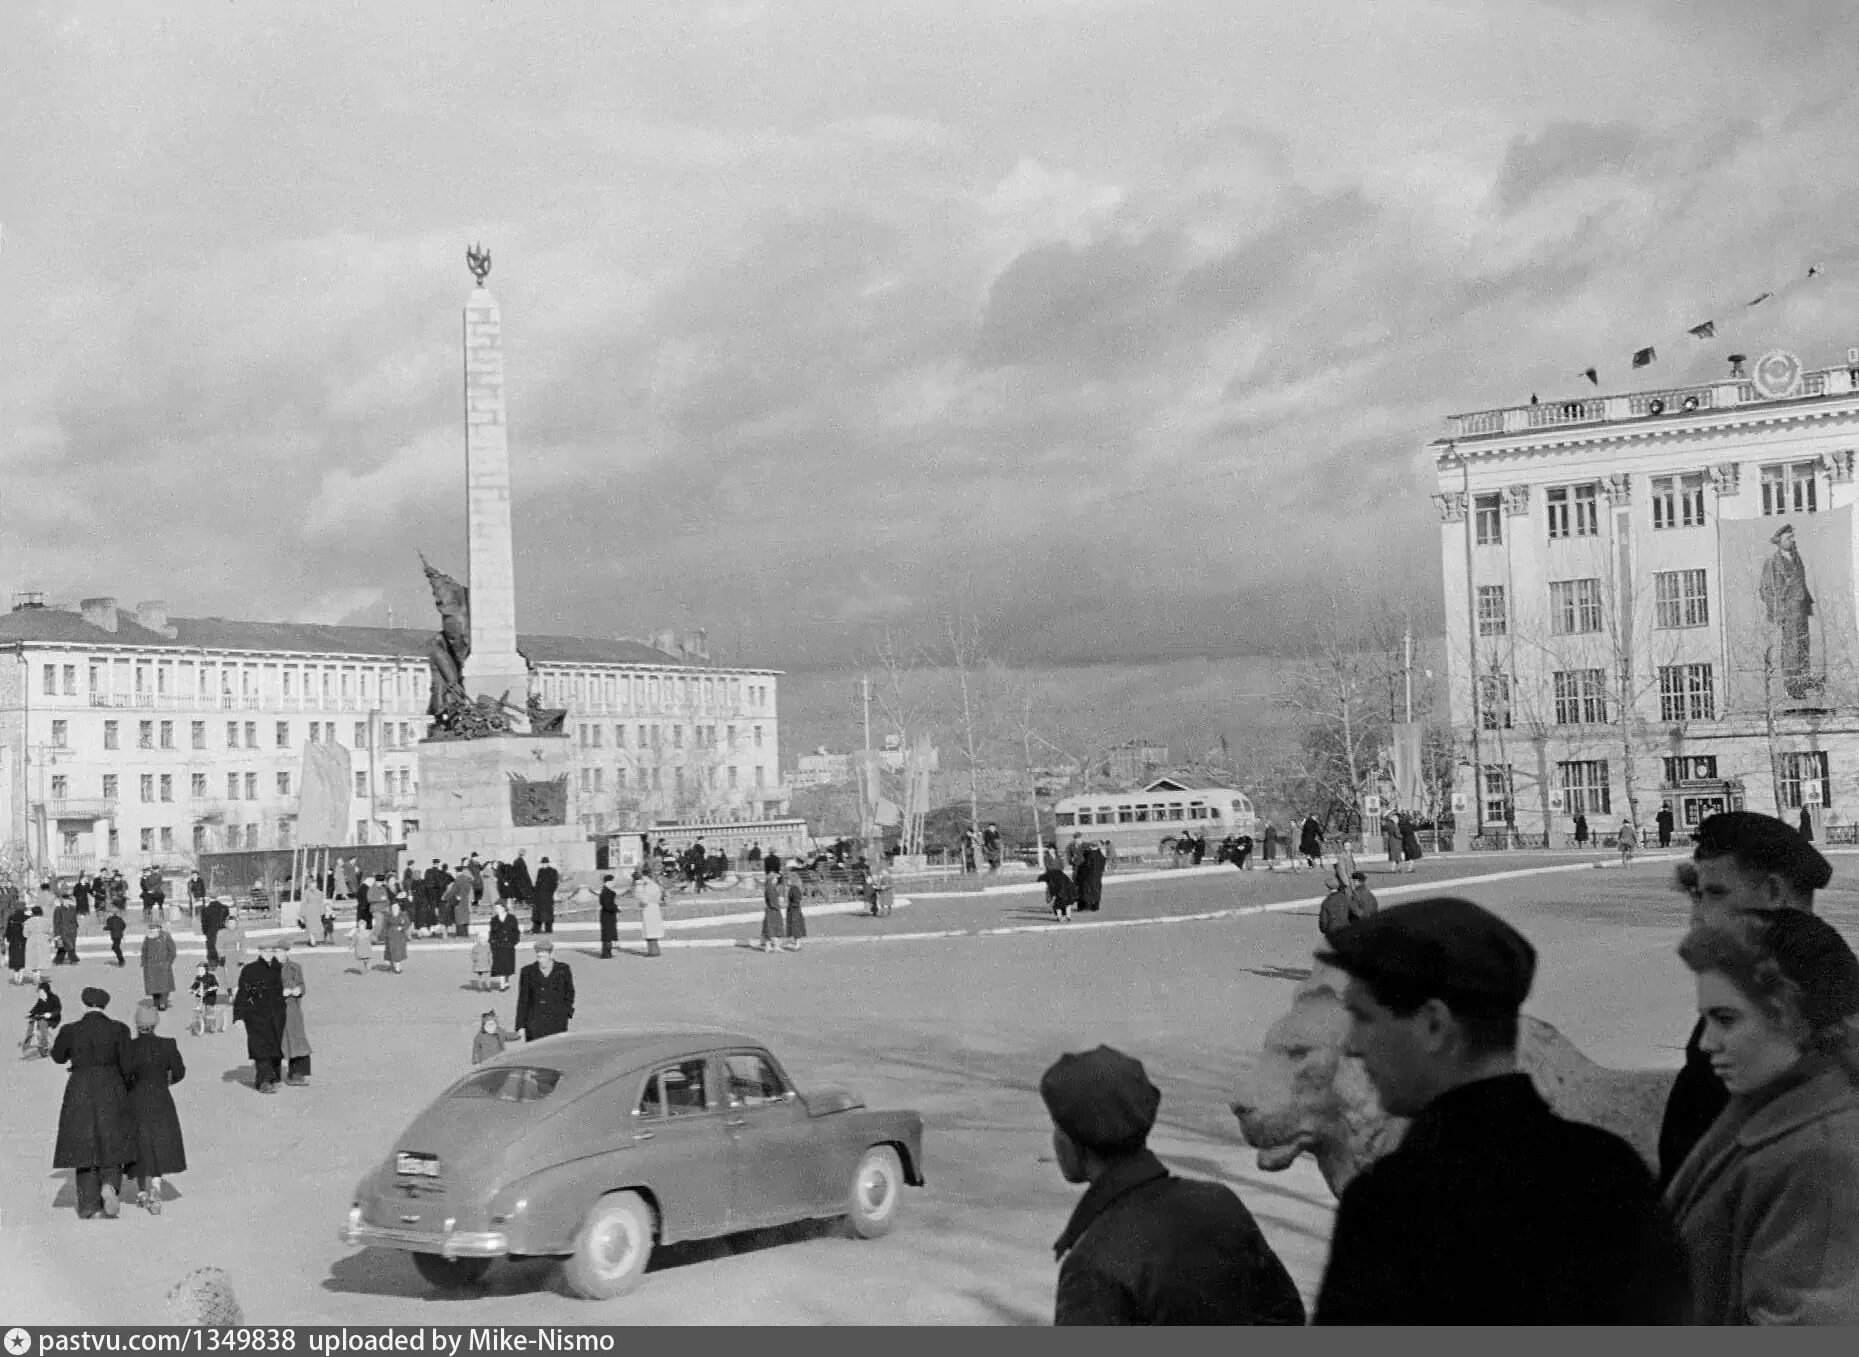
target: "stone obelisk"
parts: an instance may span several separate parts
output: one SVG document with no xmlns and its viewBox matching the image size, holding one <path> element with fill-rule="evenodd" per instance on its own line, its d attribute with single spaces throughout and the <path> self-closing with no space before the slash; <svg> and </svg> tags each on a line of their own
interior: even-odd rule
<svg viewBox="0 0 1859 1357">
<path fill-rule="evenodd" d="M 517 649 L 510 473 L 500 309 L 483 282 L 489 271 L 489 255 L 474 251 L 470 261 L 477 284 L 463 311 L 470 649 L 463 671 L 463 684 L 469 696 L 503 698 L 521 710 L 528 701 L 528 669 Z"/>
</svg>

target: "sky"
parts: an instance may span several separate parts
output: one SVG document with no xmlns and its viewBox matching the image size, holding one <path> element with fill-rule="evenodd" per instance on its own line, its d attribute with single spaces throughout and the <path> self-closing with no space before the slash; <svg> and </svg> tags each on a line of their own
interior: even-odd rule
<svg viewBox="0 0 1859 1357">
<path fill-rule="evenodd" d="M 865 660 L 886 631 L 927 645 L 957 616 L 1008 658 L 1055 664 L 1237 653 L 1291 642 L 1316 591 L 1388 602 L 1428 629 L 1440 618 L 1439 537 L 1427 448 L 1449 413 L 1583 393 L 1593 363 L 1607 392 L 1719 375 L 1727 352 L 1789 347 L 1814 368 L 1859 345 L 1859 176 L 1853 175 L 1859 7 L 1816 0 L 976 0 L 631 0 L 9 1 L 0 15 L 0 505 L 0 589 L 166 601 L 176 615 L 414 625 L 437 621 L 416 553 L 465 573 L 460 331 L 469 243 L 490 248 L 506 343 L 520 628 L 613 637 L 703 625 L 719 659 L 807 669 Z M 1660 362 L 1633 375 L 1627 355 L 1652 342 Z M 1683 334 L 1704 317 L 1721 319 L 1715 342 Z"/>
</svg>

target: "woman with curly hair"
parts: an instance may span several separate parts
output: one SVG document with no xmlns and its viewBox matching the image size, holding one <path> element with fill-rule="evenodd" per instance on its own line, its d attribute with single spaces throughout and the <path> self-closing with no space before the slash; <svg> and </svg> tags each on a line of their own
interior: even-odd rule
<svg viewBox="0 0 1859 1357">
<path fill-rule="evenodd" d="M 1696 977 L 1703 1049 L 1731 1096 L 1728 1104 L 1680 1166 L 1665 1195 L 1690 1256 L 1697 1322 L 1711 1324 L 1859 1324 L 1859 957 L 1831 925 L 1807 913 L 1786 909 L 1699 925 L 1683 941 L 1678 952 Z"/>
</svg>

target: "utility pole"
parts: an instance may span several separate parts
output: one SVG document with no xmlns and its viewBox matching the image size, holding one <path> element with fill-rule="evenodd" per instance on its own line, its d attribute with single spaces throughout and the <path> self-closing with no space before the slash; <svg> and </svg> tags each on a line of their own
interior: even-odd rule
<svg viewBox="0 0 1859 1357">
<path fill-rule="evenodd" d="M 1413 640 L 1410 622 L 1404 630 L 1403 641 L 1403 665 L 1405 689 L 1405 720 L 1410 726 L 1413 721 L 1413 684 L 1412 669 L 1413 659 L 1412 650 Z"/>
</svg>

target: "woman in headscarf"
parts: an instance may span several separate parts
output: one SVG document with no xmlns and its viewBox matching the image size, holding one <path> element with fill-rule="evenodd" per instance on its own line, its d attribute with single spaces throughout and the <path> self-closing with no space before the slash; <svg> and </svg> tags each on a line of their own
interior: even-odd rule
<svg viewBox="0 0 1859 1357">
<path fill-rule="evenodd" d="M 137 1203 L 153 1214 L 161 1214 L 162 1178 L 187 1169 L 179 1117 L 169 1088 L 185 1078 L 185 1066 L 175 1040 L 157 1034 L 160 1010 L 146 1000 L 135 1009 L 136 1037 L 129 1042 L 125 1075 L 128 1088 L 128 1106 L 133 1127 L 133 1170 L 138 1186 Z"/>
<path fill-rule="evenodd" d="M 1859 959 L 1833 926 L 1802 910 L 1781 910 L 1693 928 L 1679 952 L 1696 977 L 1701 1045 L 1732 1097 L 1678 1169 L 1664 1198 L 1690 1257 L 1696 1322 L 1707 1324 L 1859 1324 Z"/>
<path fill-rule="evenodd" d="M 410 920 L 397 902 L 391 902 L 381 926 L 384 959 L 388 962 L 391 970 L 400 974 L 407 957 Z"/>
<path fill-rule="evenodd" d="M 80 995 L 86 1011 L 81 1018 L 62 1027 L 51 1048 L 53 1062 L 70 1066 L 61 1106 L 52 1167 L 75 1169 L 76 1208 L 80 1219 L 117 1216 L 123 1164 L 133 1159 L 133 1133 L 125 1081 L 129 1058 L 130 1035 L 126 1027 L 103 1014 L 111 996 L 100 988 L 86 987 Z"/>
</svg>

